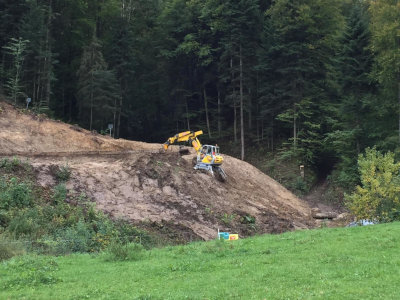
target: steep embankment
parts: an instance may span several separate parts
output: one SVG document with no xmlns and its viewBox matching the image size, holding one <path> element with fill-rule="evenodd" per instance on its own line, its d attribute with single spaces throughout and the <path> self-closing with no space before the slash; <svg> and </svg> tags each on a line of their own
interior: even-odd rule
<svg viewBox="0 0 400 300">
<path fill-rule="evenodd" d="M 224 183 L 219 182 L 208 174 L 193 170 L 192 160 L 193 154 L 181 157 L 174 146 L 166 152 L 162 151 L 162 145 L 113 139 L 86 131 L 78 127 L 50 120 L 43 117 L 20 112 L 7 104 L 1 102 L 0 121 L 0 152 L 3 156 L 16 155 L 29 158 L 36 171 L 38 181 L 41 185 L 50 187 L 56 184 L 51 170 L 53 165 L 68 165 L 72 174 L 67 186 L 71 195 L 83 192 L 97 203 L 97 207 L 115 217 L 126 218 L 136 223 L 149 224 L 195 234 L 205 239 L 215 237 L 217 229 L 237 231 L 244 236 L 257 232 L 271 232 L 276 233 L 299 228 L 313 227 L 315 222 L 311 219 L 309 206 L 272 179 L 251 165 L 231 157 L 225 156 L 224 168 L 228 176 L 228 181 Z"/>
</svg>

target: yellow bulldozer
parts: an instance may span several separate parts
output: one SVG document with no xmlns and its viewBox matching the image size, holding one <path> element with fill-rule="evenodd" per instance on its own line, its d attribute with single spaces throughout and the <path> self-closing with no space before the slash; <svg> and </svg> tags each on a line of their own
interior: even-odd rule
<svg viewBox="0 0 400 300">
<path fill-rule="evenodd" d="M 223 162 L 223 158 L 220 154 L 218 145 L 202 145 L 197 137 L 202 134 L 204 134 L 202 130 L 194 132 L 192 131 L 187 131 L 179 133 L 174 136 L 169 138 L 163 145 L 163 146 L 166 151 L 170 145 L 176 142 L 188 142 L 196 150 L 197 156 L 196 163 L 193 169 L 200 170 L 205 170 L 209 172 L 212 176 L 218 176 L 218 180 L 224 181 L 228 178 L 221 166 Z"/>
</svg>

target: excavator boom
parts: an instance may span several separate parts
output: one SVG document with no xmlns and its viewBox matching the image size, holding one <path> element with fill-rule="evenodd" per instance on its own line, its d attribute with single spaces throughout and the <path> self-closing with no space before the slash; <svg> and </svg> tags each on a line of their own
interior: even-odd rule
<svg viewBox="0 0 400 300">
<path fill-rule="evenodd" d="M 202 145 L 201 144 L 197 137 L 198 136 L 204 133 L 203 132 L 202 130 L 194 132 L 192 131 L 187 131 L 179 133 L 172 137 L 167 140 L 163 145 L 164 149 L 167 150 L 169 146 L 170 145 L 175 143 L 176 142 L 190 142 L 194 149 L 198 152 L 200 151 Z"/>
</svg>

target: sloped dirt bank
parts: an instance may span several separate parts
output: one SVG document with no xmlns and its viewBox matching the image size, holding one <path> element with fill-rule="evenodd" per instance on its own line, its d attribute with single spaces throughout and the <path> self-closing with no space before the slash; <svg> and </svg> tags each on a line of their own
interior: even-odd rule
<svg viewBox="0 0 400 300">
<path fill-rule="evenodd" d="M 4 156 L 18 155 L 29 159 L 36 171 L 38 183 L 49 188 L 56 184 L 53 171 L 54 166 L 67 166 L 71 171 L 71 176 L 67 184 L 70 195 L 83 193 L 95 202 L 97 207 L 113 217 L 124 218 L 134 223 L 171 228 L 173 230 L 192 233 L 203 239 L 215 238 L 218 229 L 236 232 L 243 236 L 259 233 L 278 233 L 290 230 L 314 227 L 315 223 L 311 216 L 310 207 L 291 193 L 278 183 L 251 165 L 226 155 L 223 167 L 228 176 L 227 182 L 221 183 L 207 173 L 194 170 L 192 163 L 193 153 L 180 157 L 175 146 L 163 153 L 161 144 L 151 144 L 122 140 L 116 140 L 65 124 L 21 112 L 5 104 L 0 104 L 0 126 L 4 126 L 0 134 L 0 154 Z"/>
</svg>

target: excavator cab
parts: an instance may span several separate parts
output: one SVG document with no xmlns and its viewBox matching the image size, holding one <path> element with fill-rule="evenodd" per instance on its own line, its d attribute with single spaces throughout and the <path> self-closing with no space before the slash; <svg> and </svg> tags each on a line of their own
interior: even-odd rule
<svg viewBox="0 0 400 300">
<path fill-rule="evenodd" d="M 197 159 L 197 163 L 215 166 L 217 165 L 221 165 L 223 161 L 223 159 L 221 155 L 220 156 L 220 151 L 218 146 L 210 145 L 203 145 L 198 155 Z"/>
</svg>

